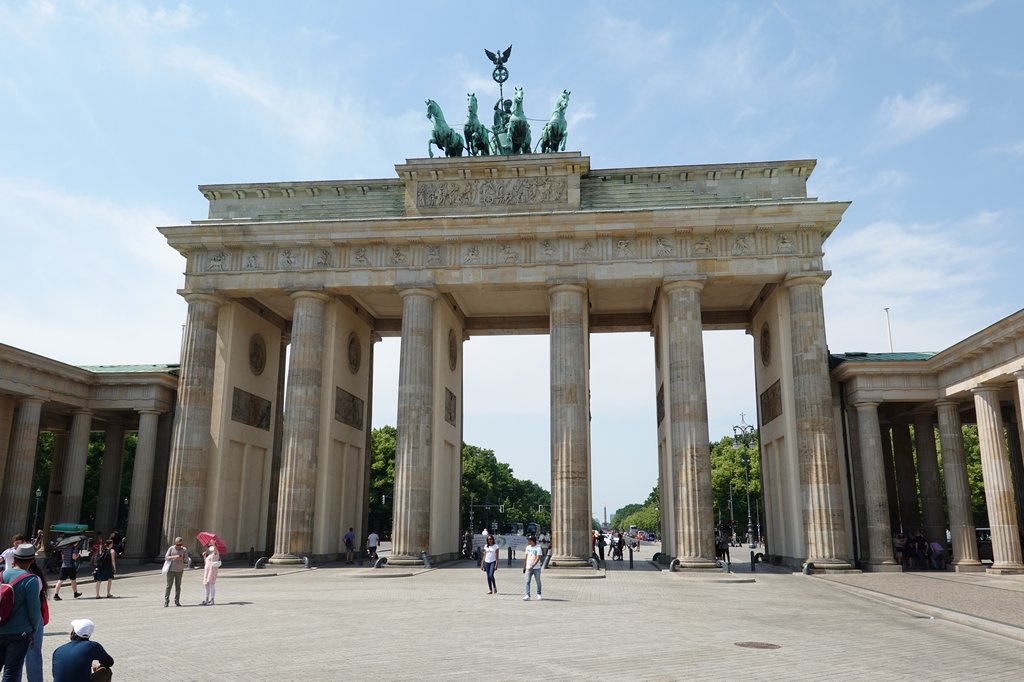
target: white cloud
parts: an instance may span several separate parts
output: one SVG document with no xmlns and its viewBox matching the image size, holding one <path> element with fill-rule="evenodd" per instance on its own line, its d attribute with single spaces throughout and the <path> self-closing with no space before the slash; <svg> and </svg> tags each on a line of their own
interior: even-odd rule
<svg viewBox="0 0 1024 682">
<path fill-rule="evenodd" d="M 953 14 L 958 15 L 972 14 L 983 10 L 994 4 L 995 0 L 971 0 L 954 9 Z"/>
<path fill-rule="evenodd" d="M 964 115 L 968 109 L 967 101 L 947 93 L 942 85 L 933 85 L 922 89 L 908 99 L 900 93 L 884 99 L 875 115 L 881 141 L 886 144 L 898 144 L 927 133 L 940 126 Z"/>
<path fill-rule="evenodd" d="M 1024 140 L 998 145 L 987 150 L 989 154 L 998 155 L 1002 155 L 1018 157 L 1024 157 Z"/>
</svg>

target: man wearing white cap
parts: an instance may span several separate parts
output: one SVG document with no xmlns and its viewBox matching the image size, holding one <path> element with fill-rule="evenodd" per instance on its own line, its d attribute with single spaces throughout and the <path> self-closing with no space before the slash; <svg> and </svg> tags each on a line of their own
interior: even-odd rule
<svg viewBox="0 0 1024 682">
<path fill-rule="evenodd" d="M 52 668 L 54 682 L 86 682 L 111 679 L 110 667 L 115 663 L 113 659 L 100 644 L 90 639 L 96 625 L 90 619 L 75 619 L 71 623 L 70 641 L 57 648 L 53 653 Z"/>
</svg>

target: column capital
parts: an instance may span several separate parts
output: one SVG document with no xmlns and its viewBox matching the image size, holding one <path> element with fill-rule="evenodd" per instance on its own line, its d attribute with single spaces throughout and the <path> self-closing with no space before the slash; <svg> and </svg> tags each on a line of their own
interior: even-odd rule
<svg viewBox="0 0 1024 682">
<path fill-rule="evenodd" d="M 71 414 L 74 416 L 80 415 L 87 416 L 92 416 L 94 413 L 92 409 L 85 407 L 80 407 L 72 410 Z"/>
<path fill-rule="evenodd" d="M 189 304 L 194 303 L 208 303 L 219 306 L 225 302 L 225 298 L 217 294 L 206 292 L 193 292 L 185 290 L 179 290 L 178 292 Z"/>
<path fill-rule="evenodd" d="M 439 294 L 436 289 L 432 287 L 415 286 L 398 288 L 399 296 L 404 299 L 405 297 L 416 295 L 429 297 L 432 300 L 439 298 Z"/>
<path fill-rule="evenodd" d="M 787 273 L 783 281 L 783 285 L 787 288 L 800 285 L 815 284 L 822 287 L 831 275 L 831 271 L 811 271 L 809 272 Z"/>
<path fill-rule="evenodd" d="M 36 403 L 41 405 L 46 402 L 45 399 L 34 396 L 27 396 L 18 399 L 17 402 L 18 405 L 27 405 Z"/>
<path fill-rule="evenodd" d="M 952 406 L 958 409 L 960 404 L 959 401 L 948 399 L 941 399 L 934 402 L 935 408 L 940 408 Z"/>
<path fill-rule="evenodd" d="M 152 408 L 141 408 L 136 410 L 136 412 L 141 415 L 145 414 L 149 414 L 158 416 L 164 413 L 159 410 Z"/>
<path fill-rule="evenodd" d="M 588 295 L 588 289 L 586 281 L 570 281 L 548 280 L 547 285 L 549 294 L 560 292 L 572 292 Z"/>
<path fill-rule="evenodd" d="M 998 395 L 1001 391 L 1003 387 L 988 385 L 980 385 L 970 389 L 971 393 L 975 395 L 989 395 L 994 393 Z"/>
<path fill-rule="evenodd" d="M 326 302 L 330 300 L 331 296 L 321 291 L 301 290 L 291 292 L 290 295 L 293 301 L 305 298 L 310 298 L 321 301 Z"/>
<path fill-rule="evenodd" d="M 667 278 L 663 280 L 662 291 L 665 293 L 681 289 L 695 289 L 699 291 L 703 289 L 707 280 L 706 276 L 696 276 L 691 278 Z"/>
<path fill-rule="evenodd" d="M 1024 369 L 1019 370 L 1015 371 L 1011 374 L 1020 381 L 1024 381 Z"/>
<path fill-rule="evenodd" d="M 878 401 L 863 400 L 852 403 L 852 406 L 859 410 L 862 409 L 877 408 L 881 403 Z"/>
</svg>

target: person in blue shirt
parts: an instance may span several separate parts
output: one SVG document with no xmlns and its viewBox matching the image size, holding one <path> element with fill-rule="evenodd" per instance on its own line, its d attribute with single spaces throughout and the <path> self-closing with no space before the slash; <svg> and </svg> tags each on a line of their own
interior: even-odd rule
<svg viewBox="0 0 1024 682">
<path fill-rule="evenodd" d="M 90 638 L 96 625 L 89 619 L 75 619 L 71 623 L 70 641 L 57 648 L 52 657 L 53 682 L 89 682 L 97 679 L 110 679 L 109 668 L 113 666 L 114 660 L 98 642 L 94 642 Z M 101 670 L 107 674 L 100 678 Z"/>
<path fill-rule="evenodd" d="M 40 603 L 40 584 L 35 576 L 27 570 L 36 559 L 36 547 L 29 543 L 24 543 L 17 547 L 12 557 L 14 565 L 3 572 L 1 579 L 6 584 L 13 585 L 14 595 L 14 608 L 8 622 L 0 627 L 0 665 L 3 671 L 0 680 L 4 682 L 20 681 L 25 658 L 37 628 L 43 627 Z"/>
</svg>

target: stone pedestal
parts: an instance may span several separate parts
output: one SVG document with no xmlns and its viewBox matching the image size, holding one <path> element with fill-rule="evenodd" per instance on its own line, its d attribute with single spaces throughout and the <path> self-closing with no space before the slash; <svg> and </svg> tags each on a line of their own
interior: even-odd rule
<svg viewBox="0 0 1024 682">
<path fill-rule="evenodd" d="M 162 532 L 162 546 L 169 546 L 177 535 L 190 542 L 201 529 L 205 499 L 208 460 L 210 449 L 210 432 L 216 358 L 218 310 L 223 300 L 219 297 L 203 294 L 189 294 L 185 296 L 188 308 L 181 363 L 181 370 L 171 444 Z"/>
<path fill-rule="evenodd" d="M 816 570 L 849 570 L 854 569 L 848 558 L 840 468 L 832 409 L 832 399 L 823 311 L 822 288 L 828 273 L 793 275 L 785 281 L 790 297 L 790 330 L 792 347 L 793 387 L 801 495 L 804 506 L 803 513 L 807 539 L 807 561 L 815 565 Z"/>
<path fill-rule="evenodd" d="M 549 288 L 550 308 L 551 428 L 552 506 L 552 566 L 579 567 L 588 565 L 591 554 L 590 461 L 588 356 L 589 328 L 587 289 L 583 285 L 561 284 Z"/>
<path fill-rule="evenodd" d="M 994 561 L 989 573 L 1024 573 L 1020 540 L 1016 518 L 1016 508 L 1010 476 L 1010 468 L 1004 433 L 998 387 L 982 387 L 973 389 L 981 451 L 982 470 L 992 539 Z"/>
<path fill-rule="evenodd" d="M 714 521 L 711 491 L 710 458 L 700 299 L 703 282 L 694 280 L 667 282 L 664 287 L 664 302 L 667 307 L 667 335 L 669 378 L 667 415 L 670 420 L 671 441 L 669 459 L 673 474 L 673 505 L 675 513 L 675 553 L 681 569 L 703 570 L 716 568 L 714 549 Z"/>
<path fill-rule="evenodd" d="M 961 572 L 980 571 L 984 569 L 979 559 L 975 527 L 973 522 L 971 496 L 964 454 L 961 422 L 959 414 L 959 404 L 951 401 L 940 401 L 936 403 L 947 505 L 949 512 L 953 559 L 951 563 L 955 570 Z"/>
<path fill-rule="evenodd" d="M 389 565 L 421 565 L 420 553 L 430 550 L 431 495 L 433 442 L 432 435 L 434 382 L 433 367 L 433 307 L 437 294 L 433 289 L 412 288 L 401 290 L 403 307 L 398 400 L 393 541 L 392 555 L 388 560 Z"/>
<path fill-rule="evenodd" d="M 868 535 L 866 564 L 873 570 L 884 570 L 899 567 L 894 558 L 892 534 L 885 480 L 885 474 L 878 416 L 877 403 L 856 403 L 859 434 L 861 469 L 864 486 L 863 494 Z"/>
<path fill-rule="evenodd" d="M 322 384 L 325 304 L 330 297 L 320 292 L 296 292 L 291 295 L 294 301 L 291 354 L 288 370 L 286 409 L 284 417 L 282 462 L 279 483 L 274 556 L 269 560 L 273 564 L 301 564 L 304 556 L 312 555 L 314 501 L 317 474 Z"/>
</svg>

